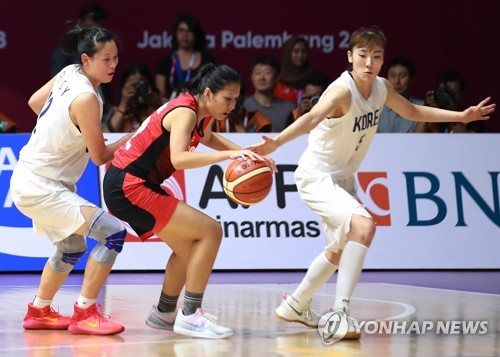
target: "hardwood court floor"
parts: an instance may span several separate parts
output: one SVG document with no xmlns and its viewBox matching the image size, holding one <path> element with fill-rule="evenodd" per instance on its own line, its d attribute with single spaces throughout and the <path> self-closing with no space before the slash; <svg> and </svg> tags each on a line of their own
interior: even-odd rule
<svg viewBox="0 0 500 357">
<path fill-rule="evenodd" d="M 111 275 L 100 297 L 104 310 L 126 326 L 124 333 L 113 336 L 77 336 L 64 331 L 24 331 L 21 326 L 27 302 L 33 299 L 39 276 L 28 278 L 23 275 L 0 275 L 0 307 L 2 314 L 0 325 L 0 356 L 252 356 L 426 356 L 500 356 L 500 294 L 483 293 L 378 282 L 367 282 L 364 278 L 357 286 L 352 303 L 352 313 L 358 320 L 371 322 L 371 328 L 363 331 L 360 341 L 340 341 L 330 345 L 324 344 L 317 330 L 307 328 L 299 324 L 286 323 L 274 317 L 274 310 L 281 300 L 282 292 L 292 292 L 303 273 L 293 278 L 263 278 L 259 283 L 252 275 L 236 274 L 228 278 L 212 278 L 207 288 L 204 301 L 204 310 L 218 317 L 220 322 L 235 329 L 236 335 L 226 340 L 208 340 L 191 338 L 147 327 L 144 322 L 152 304 L 156 304 L 161 288 L 162 274 L 127 274 Z M 419 334 L 418 329 L 409 334 L 374 333 L 374 321 L 406 321 L 408 328 L 413 320 L 419 327 L 426 321 L 436 325 L 441 321 L 451 327 L 454 321 L 487 321 L 487 334 L 460 333 L 457 329 L 450 328 L 455 334 L 437 333 L 436 328 Z M 70 278 L 57 295 L 53 306 L 59 306 L 61 314 L 70 314 L 79 290 L 79 275 Z M 328 283 L 316 295 L 313 305 L 316 311 L 327 311 L 332 303 L 335 292 L 335 283 Z M 286 283 L 273 283 L 266 280 L 282 281 Z M 499 284 L 497 279 L 490 284 Z"/>
</svg>

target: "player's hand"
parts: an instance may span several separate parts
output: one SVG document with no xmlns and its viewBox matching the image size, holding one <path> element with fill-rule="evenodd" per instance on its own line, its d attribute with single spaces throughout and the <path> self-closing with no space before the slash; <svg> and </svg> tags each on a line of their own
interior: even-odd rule
<svg viewBox="0 0 500 357">
<path fill-rule="evenodd" d="M 275 140 L 275 139 L 269 137 L 265 135 L 261 135 L 264 140 L 264 141 L 259 143 L 248 146 L 246 149 L 250 150 L 261 155 L 267 155 L 273 152 L 277 149 L 278 146 Z"/>
<path fill-rule="evenodd" d="M 253 160 L 257 160 L 264 161 L 266 160 L 260 155 L 252 151 L 245 149 L 241 149 L 243 150 L 233 150 L 230 152 L 229 159 L 235 159 L 239 158 L 243 160 L 249 159 Z"/>
<path fill-rule="evenodd" d="M 490 115 L 495 111 L 496 103 L 486 105 L 491 99 L 491 97 L 487 97 L 476 106 L 472 106 L 463 111 L 464 116 L 463 123 L 468 123 L 473 121 L 482 120 L 486 120 L 490 119 Z"/>
<path fill-rule="evenodd" d="M 271 158 L 267 156 L 263 156 L 263 158 L 266 162 L 267 164 L 271 169 L 273 173 L 277 173 L 278 172 L 275 161 Z"/>
<path fill-rule="evenodd" d="M 275 161 L 272 159 L 266 156 L 262 156 L 252 151 L 245 149 L 241 150 L 239 150 L 233 151 L 230 155 L 230 159 L 235 159 L 239 158 L 243 160 L 249 159 L 251 160 L 264 161 L 271 169 L 274 173 L 278 172 L 276 166 Z"/>
</svg>

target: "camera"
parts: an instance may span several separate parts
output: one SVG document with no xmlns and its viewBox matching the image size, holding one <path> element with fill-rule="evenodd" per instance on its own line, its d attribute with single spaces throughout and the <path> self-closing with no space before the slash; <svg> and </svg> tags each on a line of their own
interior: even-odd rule
<svg viewBox="0 0 500 357">
<path fill-rule="evenodd" d="M 321 96 L 321 93 L 317 93 L 315 94 L 310 96 L 310 102 L 311 108 L 316 105 L 319 100 Z"/>
<path fill-rule="evenodd" d="M 142 98 L 148 95 L 150 90 L 150 86 L 148 82 L 144 80 L 140 80 L 135 83 L 134 82 L 134 87 L 136 94 L 139 98 Z"/>
<path fill-rule="evenodd" d="M 455 103 L 455 99 L 454 98 L 455 96 L 453 92 L 446 88 L 439 88 L 435 90 L 434 91 L 434 102 L 436 103 L 437 107 L 444 109 L 448 109 L 453 107 Z"/>
</svg>

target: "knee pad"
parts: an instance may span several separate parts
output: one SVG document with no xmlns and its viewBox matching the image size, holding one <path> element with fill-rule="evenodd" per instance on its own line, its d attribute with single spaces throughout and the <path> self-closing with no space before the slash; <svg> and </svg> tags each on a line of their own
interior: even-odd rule
<svg viewBox="0 0 500 357">
<path fill-rule="evenodd" d="M 82 235 L 73 234 L 68 237 L 56 243 L 55 245 L 57 249 L 55 253 L 49 258 L 49 262 L 54 270 L 57 272 L 67 272 L 71 271 L 79 260 L 85 253 L 87 249 L 87 245 L 85 239 Z"/>
<path fill-rule="evenodd" d="M 122 250 L 126 235 L 126 230 L 122 223 L 117 219 L 101 209 L 99 209 L 93 216 L 86 233 L 88 237 L 92 238 L 98 241 L 99 244 L 95 246 L 91 253 L 91 255 L 97 262 L 109 265 L 113 265 L 117 256 Z"/>
</svg>

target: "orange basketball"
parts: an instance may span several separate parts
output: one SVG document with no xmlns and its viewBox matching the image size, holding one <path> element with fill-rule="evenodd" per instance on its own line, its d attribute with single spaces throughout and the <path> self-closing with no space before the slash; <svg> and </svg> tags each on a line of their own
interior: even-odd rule
<svg viewBox="0 0 500 357">
<path fill-rule="evenodd" d="M 239 159 L 234 159 L 227 167 L 224 173 L 223 182 L 223 188 L 227 196 L 233 201 L 240 204 L 250 206 L 262 201 L 269 193 L 271 189 L 273 181 L 272 172 L 270 168 L 265 161 L 247 159 L 243 160 Z"/>
</svg>

